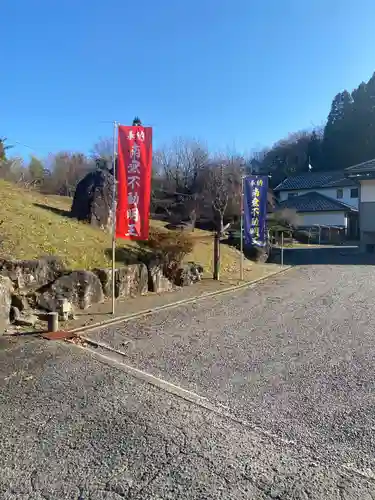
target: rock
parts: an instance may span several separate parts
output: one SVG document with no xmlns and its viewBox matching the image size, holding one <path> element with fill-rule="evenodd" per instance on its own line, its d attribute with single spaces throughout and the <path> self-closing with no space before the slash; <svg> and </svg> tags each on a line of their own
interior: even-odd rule
<svg viewBox="0 0 375 500">
<path fill-rule="evenodd" d="M 12 305 L 20 311 L 26 310 L 30 308 L 26 295 L 14 294 L 12 296 Z"/>
<path fill-rule="evenodd" d="M 58 302 L 58 309 L 57 311 L 59 315 L 59 319 L 63 321 L 67 321 L 70 319 L 75 319 L 74 311 L 74 307 L 70 301 L 66 298 L 60 298 Z"/>
<path fill-rule="evenodd" d="M 12 295 L 13 291 L 13 285 L 11 281 L 8 277 L 0 276 L 0 335 L 4 334 L 10 322 L 11 300 Z"/>
<path fill-rule="evenodd" d="M 23 326 L 27 326 L 34 327 L 36 323 L 37 323 L 39 319 L 37 315 L 31 314 L 20 314 L 20 316 L 16 319 L 15 320 L 16 325 Z"/>
<path fill-rule="evenodd" d="M 263 263 L 267 262 L 268 259 L 270 255 L 270 252 L 271 248 L 268 242 L 267 243 L 265 247 L 250 246 L 246 246 L 245 244 L 244 253 L 245 257 L 249 259 L 255 261 L 253 262 Z"/>
<path fill-rule="evenodd" d="M 149 287 L 150 291 L 157 293 L 161 293 L 170 291 L 174 289 L 174 285 L 164 274 L 163 269 L 163 265 L 157 262 L 151 262 L 148 267 L 148 271 Z"/>
<path fill-rule="evenodd" d="M 148 293 L 148 271 L 146 265 L 142 263 L 137 263 L 117 268 L 115 272 L 115 297 L 129 297 L 133 296 L 144 295 Z M 98 277 L 102 285 L 105 296 L 109 297 L 112 296 L 112 269 L 107 268 L 105 269 L 99 269 L 93 270 Z"/>
<path fill-rule="evenodd" d="M 192 231 L 194 228 L 192 224 L 191 223 L 182 221 L 183 222 L 173 223 L 168 223 L 165 227 L 166 229 L 171 230 L 190 231 Z"/>
<path fill-rule="evenodd" d="M 107 229 L 112 227 L 113 186 L 114 178 L 111 171 L 105 169 L 101 170 L 97 170 L 89 173 L 78 183 L 73 200 L 71 211 L 71 216 L 80 220 L 85 221 L 95 226 Z"/>
<path fill-rule="evenodd" d="M 110 268 L 98 268 L 93 270 L 93 271 L 99 279 L 101 283 L 102 287 L 105 297 L 111 297 L 112 295 L 112 269 Z M 116 291 L 116 296 L 118 296 L 118 291 Z M 115 288 L 117 288 L 116 286 L 115 284 Z"/>
<path fill-rule="evenodd" d="M 99 303 L 104 301 L 104 296 L 101 283 L 98 277 L 93 272 L 87 271 L 74 271 L 59 278 L 53 283 L 38 298 L 38 306 L 45 310 L 53 312 L 58 312 L 61 308 L 61 300 L 65 298 L 75 307 L 82 309 L 88 309 L 92 304 Z"/>
<path fill-rule="evenodd" d="M 61 275 L 65 268 L 61 258 L 50 256 L 34 260 L 4 260 L 0 261 L 0 275 L 9 277 L 15 285 L 18 290 L 35 290 L 52 282 Z"/>
<path fill-rule="evenodd" d="M 15 323 L 21 316 L 21 313 L 18 307 L 14 306 L 11 306 L 9 318 L 11 323 Z"/>
<path fill-rule="evenodd" d="M 193 263 L 189 263 L 183 265 L 177 270 L 175 283 L 179 286 L 188 286 L 202 280 L 203 267 L 198 264 Z"/>
<path fill-rule="evenodd" d="M 118 285 L 118 297 L 124 297 L 142 295 L 146 295 L 148 292 L 148 271 L 146 265 L 142 263 L 135 264 L 131 264 L 127 266 L 116 269 L 116 288 Z"/>
</svg>

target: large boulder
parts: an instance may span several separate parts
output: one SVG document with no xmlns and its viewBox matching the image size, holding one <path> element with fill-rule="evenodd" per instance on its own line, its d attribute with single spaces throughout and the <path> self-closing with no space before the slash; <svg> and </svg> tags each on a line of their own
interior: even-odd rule
<svg viewBox="0 0 375 500">
<path fill-rule="evenodd" d="M 0 260 L 0 275 L 8 277 L 13 283 L 16 289 L 24 291 L 31 290 L 36 290 L 54 281 L 64 272 L 65 268 L 63 262 L 60 258 L 52 256 L 47 256 L 39 259 L 31 260 Z"/>
<path fill-rule="evenodd" d="M 245 246 L 244 251 L 244 253 L 245 257 L 255 262 L 262 263 L 263 263 L 267 262 L 270 256 L 271 252 L 271 247 L 268 242 L 267 243 L 264 247 L 250 246 Z"/>
<path fill-rule="evenodd" d="M 192 262 L 183 265 L 178 269 L 176 273 L 175 284 L 179 286 L 189 286 L 199 281 L 201 281 L 203 272 L 203 267 L 198 264 Z"/>
<path fill-rule="evenodd" d="M 10 322 L 11 300 L 12 302 L 13 285 L 11 281 L 8 277 L 0 276 L 0 335 L 4 334 L 4 333 L 8 326 Z"/>
<path fill-rule="evenodd" d="M 142 263 L 135 264 L 132 264 L 115 269 L 115 297 L 131 297 L 148 294 L 148 271 L 146 265 Z M 97 269 L 94 271 L 101 283 L 105 296 L 110 297 L 112 294 L 112 269 L 107 268 L 103 269 Z"/>
<path fill-rule="evenodd" d="M 45 310 L 53 312 L 60 312 L 62 300 L 66 299 L 75 307 L 81 309 L 87 309 L 93 304 L 99 303 L 104 301 L 104 296 L 102 286 L 100 280 L 93 272 L 87 271 L 74 271 L 59 278 L 48 287 L 38 298 L 38 306 Z"/>
<path fill-rule="evenodd" d="M 71 216 L 79 220 L 85 221 L 93 225 L 105 229 L 112 227 L 113 213 L 113 189 L 114 177 L 111 171 L 105 169 L 99 170 L 88 173 L 78 184 L 75 192 L 71 209 Z"/>
</svg>

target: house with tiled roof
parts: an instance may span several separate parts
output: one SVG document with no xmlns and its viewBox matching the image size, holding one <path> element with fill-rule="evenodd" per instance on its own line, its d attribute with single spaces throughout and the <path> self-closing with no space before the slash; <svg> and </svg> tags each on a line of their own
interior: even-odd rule
<svg viewBox="0 0 375 500">
<path fill-rule="evenodd" d="M 360 241 L 360 246 L 363 251 L 371 252 L 371 253 L 375 252 L 375 159 L 370 160 L 350 167 L 345 170 L 345 174 L 349 181 L 358 183 L 360 186 L 359 211 Z"/>
<path fill-rule="evenodd" d="M 358 205 L 360 186 L 358 182 L 347 177 L 344 171 L 334 171 L 330 172 L 308 172 L 287 178 L 274 189 L 279 202 L 280 209 L 287 208 L 295 210 L 298 214 L 300 227 L 321 226 L 343 228 L 349 237 L 356 237 L 358 233 Z"/>
</svg>

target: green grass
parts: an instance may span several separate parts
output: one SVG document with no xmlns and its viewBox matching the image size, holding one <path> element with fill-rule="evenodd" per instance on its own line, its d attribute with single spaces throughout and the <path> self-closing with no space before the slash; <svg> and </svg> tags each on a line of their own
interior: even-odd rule
<svg viewBox="0 0 375 500">
<path fill-rule="evenodd" d="M 59 255 L 70 269 L 91 269 L 95 267 L 107 267 L 111 265 L 110 251 L 111 247 L 111 235 L 89 225 L 67 217 L 71 204 L 71 199 L 57 196 L 44 196 L 37 192 L 29 190 L 24 190 L 0 179 L 0 257 L 4 258 L 25 259 L 31 259 L 40 257 L 44 255 Z M 192 260 L 202 265 L 207 273 L 212 273 L 213 237 L 208 231 L 195 230 L 192 234 L 195 241 L 194 249 L 191 254 L 187 256 L 186 261 Z M 231 275 L 239 270 L 240 254 L 236 249 L 221 244 L 221 270 L 223 275 Z M 136 243 L 118 240 L 117 244 L 119 259 L 118 264 L 122 263 L 120 256 L 136 251 L 138 247 Z M 165 226 L 160 221 L 150 221 L 153 227 Z"/>
</svg>

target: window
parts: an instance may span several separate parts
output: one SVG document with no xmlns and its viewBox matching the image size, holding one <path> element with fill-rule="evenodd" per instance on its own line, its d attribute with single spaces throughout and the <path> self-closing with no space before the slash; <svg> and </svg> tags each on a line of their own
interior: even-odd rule
<svg viewBox="0 0 375 500">
<path fill-rule="evenodd" d="M 289 192 L 288 195 L 288 199 L 298 196 L 298 193 L 296 192 Z"/>
<path fill-rule="evenodd" d="M 343 197 L 343 189 L 339 188 L 341 189 L 337 189 L 337 199 L 342 199 Z"/>
<path fill-rule="evenodd" d="M 351 188 L 350 195 L 351 198 L 358 198 L 359 191 L 358 188 Z"/>
</svg>

